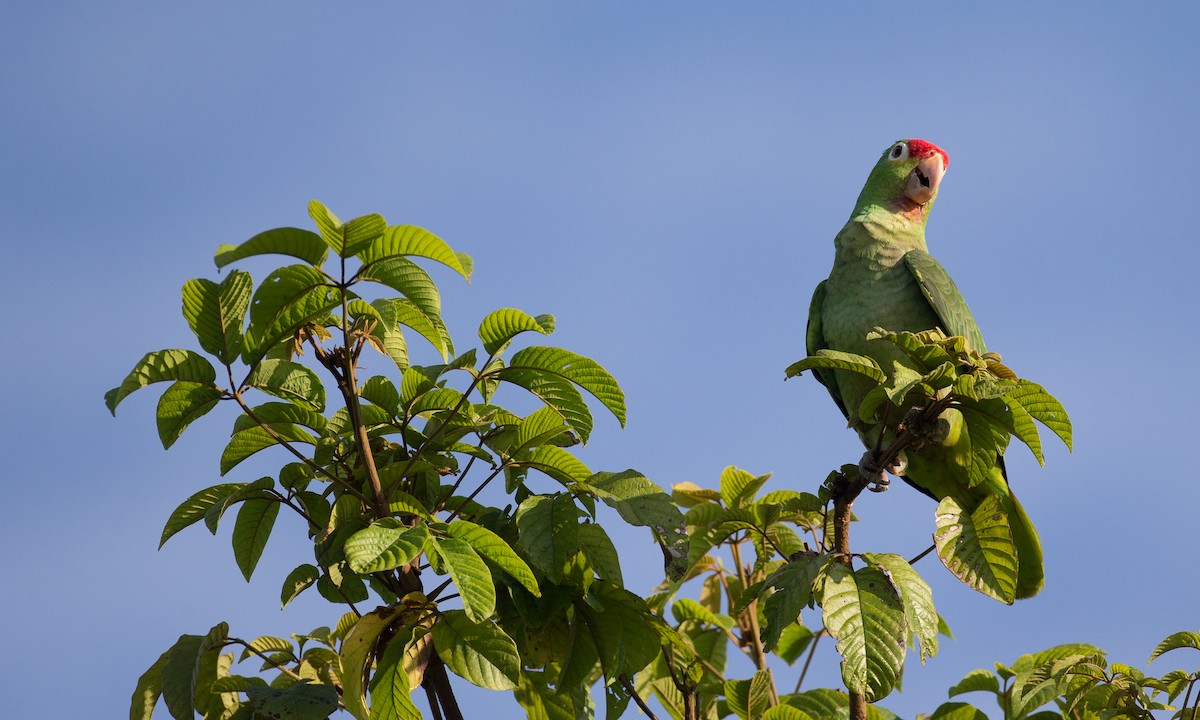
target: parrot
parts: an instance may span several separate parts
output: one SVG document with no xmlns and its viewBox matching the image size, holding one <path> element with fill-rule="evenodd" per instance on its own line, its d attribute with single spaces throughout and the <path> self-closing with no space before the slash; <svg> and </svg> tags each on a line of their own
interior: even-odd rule
<svg viewBox="0 0 1200 720">
<path fill-rule="evenodd" d="M 920 332 L 932 330 L 964 338 L 968 347 L 980 354 L 987 352 L 980 328 L 948 272 L 928 252 L 924 231 L 950 158 L 944 149 L 922 139 L 903 139 L 889 145 L 870 172 L 849 219 L 834 238 L 835 256 L 830 276 L 817 285 L 811 301 L 806 331 L 806 345 L 809 356 L 822 348 L 872 357 L 886 373 L 898 363 L 917 369 L 912 360 L 892 343 L 867 338 L 877 327 L 889 332 Z M 998 454 L 984 481 L 968 487 L 963 465 L 970 462 L 961 413 L 953 408 L 944 411 L 938 421 L 946 431 L 933 442 L 909 451 L 890 471 L 937 501 L 951 497 L 970 513 L 988 496 L 997 495 L 1008 517 L 1017 556 L 1016 599 L 1031 597 L 1043 589 L 1044 575 L 1041 543 L 1030 518 L 1009 487 L 1002 454 Z M 872 379 L 852 372 L 824 369 L 813 371 L 868 448 L 860 467 L 884 479 L 879 468 L 870 467 L 871 448 L 877 447 L 881 432 L 893 436 L 900 418 L 894 418 L 884 427 L 868 424 L 856 412 L 867 392 L 877 385 Z"/>
</svg>

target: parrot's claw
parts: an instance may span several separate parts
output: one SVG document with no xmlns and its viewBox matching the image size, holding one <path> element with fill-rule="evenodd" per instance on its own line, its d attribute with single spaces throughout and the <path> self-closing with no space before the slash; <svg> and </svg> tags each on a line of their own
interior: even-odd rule
<svg viewBox="0 0 1200 720">
<path fill-rule="evenodd" d="M 898 459 L 886 466 L 881 464 L 875 450 L 868 450 L 862 457 L 859 464 L 860 473 L 868 489 L 874 492 L 882 492 L 887 490 L 890 483 L 888 473 L 899 476 L 903 471 L 906 465 L 902 460 Z"/>
</svg>

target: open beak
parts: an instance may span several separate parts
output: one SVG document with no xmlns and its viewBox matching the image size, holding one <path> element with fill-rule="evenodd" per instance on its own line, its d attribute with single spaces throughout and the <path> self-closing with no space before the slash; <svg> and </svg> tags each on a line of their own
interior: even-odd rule
<svg viewBox="0 0 1200 720">
<path fill-rule="evenodd" d="M 918 205 L 924 206 L 935 196 L 942 177 L 945 171 L 944 161 L 940 152 L 932 151 L 922 158 L 917 165 L 909 175 L 906 181 L 905 192 L 906 197 Z"/>
</svg>

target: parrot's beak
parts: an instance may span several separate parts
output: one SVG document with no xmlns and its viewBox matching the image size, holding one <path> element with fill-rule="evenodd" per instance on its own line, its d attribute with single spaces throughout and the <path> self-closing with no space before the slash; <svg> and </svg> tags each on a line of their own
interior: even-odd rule
<svg viewBox="0 0 1200 720">
<path fill-rule="evenodd" d="M 944 161 L 940 152 L 932 151 L 922 158 L 918 164 L 908 176 L 905 187 L 905 194 L 908 199 L 920 206 L 924 206 L 935 196 L 942 177 L 945 171 Z"/>
</svg>

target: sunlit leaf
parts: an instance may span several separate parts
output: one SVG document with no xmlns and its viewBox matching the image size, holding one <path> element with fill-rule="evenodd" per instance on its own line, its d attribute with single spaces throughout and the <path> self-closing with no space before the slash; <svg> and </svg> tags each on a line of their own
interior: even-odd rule
<svg viewBox="0 0 1200 720">
<path fill-rule="evenodd" d="M 870 357 L 826 349 L 817 351 L 811 356 L 792 364 L 785 371 L 786 377 L 790 378 L 799 375 L 806 370 L 813 370 L 822 369 L 848 371 L 863 375 L 878 383 L 884 383 L 887 378 L 875 360 Z"/>
<path fill-rule="evenodd" d="M 480 325 L 478 333 L 486 352 L 494 354 L 507 345 L 519 333 L 531 331 L 547 335 L 554 331 L 555 321 L 552 315 L 531 316 L 518 309 L 510 308 L 502 308 L 492 312 L 484 318 Z"/>
<path fill-rule="evenodd" d="M 217 268 L 222 268 L 231 263 L 247 257 L 264 254 L 281 254 L 295 257 L 315 266 L 320 266 L 324 261 L 327 251 L 327 246 L 320 236 L 308 230 L 289 227 L 282 227 L 265 231 L 256 235 L 239 245 L 222 245 L 218 247 L 215 258 Z"/>
<path fill-rule="evenodd" d="M 148 353 L 139 361 L 120 385 L 104 394 L 106 405 L 114 417 L 117 405 L 129 394 L 152 383 L 166 381 L 188 381 L 199 384 L 213 386 L 216 378 L 215 370 L 209 361 L 202 356 L 192 351 L 180 349 L 169 349 Z"/>
<path fill-rule="evenodd" d="M 470 544 L 455 537 L 433 537 L 433 542 L 442 561 L 458 589 L 466 614 L 473 622 L 482 623 L 491 617 L 495 611 L 496 589 L 490 571 L 479 555 Z"/>
<path fill-rule="evenodd" d="M 130 720 L 151 720 L 153 711 L 162 693 L 163 671 L 170 652 L 169 650 L 161 655 L 140 677 L 135 687 L 131 701 Z"/>
<path fill-rule="evenodd" d="M 868 563 L 879 568 L 889 580 L 902 601 L 905 613 L 906 624 L 919 649 L 922 663 L 928 658 L 936 655 L 938 650 L 938 616 L 933 604 L 932 591 L 930 587 L 905 559 L 895 554 L 877 554 L 865 553 L 862 558 Z"/>
<path fill-rule="evenodd" d="M 212 410 L 224 395 L 220 390 L 212 386 L 186 381 L 177 381 L 167 388 L 159 399 L 156 416 L 156 423 L 160 439 L 165 449 L 169 449 L 191 422 Z"/>
<path fill-rule="evenodd" d="M 446 265 L 469 281 L 471 269 L 468 257 L 454 253 L 446 243 L 429 231 L 412 225 L 398 225 L 388 227 L 381 238 L 377 239 L 358 254 L 364 264 L 392 256 L 414 256 L 427 258 Z"/>
<path fill-rule="evenodd" d="M 280 503 L 272 499 L 249 499 L 243 503 L 234 526 L 232 540 L 235 559 L 246 580 L 249 581 L 272 530 L 279 511 Z"/>
<path fill-rule="evenodd" d="M 223 477 L 234 467 L 250 456 L 268 447 L 278 444 L 281 440 L 291 443 L 303 443 L 316 445 L 317 439 L 298 425 L 287 423 L 278 423 L 266 427 L 256 426 L 233 435 L 222 454 L 220 461 L 220 473 Z"/>
<path fill-rule="evenodd" d="M 745 470 L 732 466 L 727 466 L 722 472 L 720 478 L 720 490 L 723 501 L 728 508 L 741 507 L 753 500 L 755 494 L 770 477 L 770 474 L 755 476 Z"/>
<path fill-rule="evenodd" d="M 247 381 L 247 385 L 280 398 L 317 411 L 323 411 L 325 406 L 325 389 L 320 379 L 313 370 L 301 364 L 275 359 L 268 359 L 260 362 Z"/>
<path fill-rule="evenodd" d="M 341 290 L 331 284 L 321 272 L 307 265 L 288 265 L 273 271 L 255 291 L 250 308 L 250 324 L 246 331 L 242 355 L 243 363 L 252 364 L 283 339 L 290 336 L 302 325 L 316 318 L 323 317 L 342 302 Z"/>
<path fill-rule="evenodd" d="M 876 568 L 865 567 L 853 572 L 839 563 L 831 563 L 828 569 L 821 599 L 824 624 L 830 635 L 836 639 L 838 652 L 843 657 L 842 670 L 843 682 L 850 691 L 863 693 L 871 703 L 888 695 L 898 682 L 906 651 L 907 629 L 903 607 L 886 576 Z"/>
<path fill-rule="evenodd" d="M 182 289 L 183 313 L 203 349 L 227 365 L 233 363 L 241 351 L 243 327 L 254 284 L 249 274 L 242 271 L 234 271 L 219 284 L 206 279 L 193 279 L 186 282 Z"/>
<path fill-rule="evenodd" d="M 321 574 L 319 568 L 311 564 L 306 563 L 295 568 L 284 580 L 281 593 L 281 609 L 285 607 L 303 591 L 317 582 Z"/>
<path fill-rule="evenodd" d="M 541 594 L 536 578 L 530 567 L 500 536 L 488 529 L 471 522 L 459 519 L 452 522 L 447 529 L 448 536 L 464 541 L 481 556 L 512 577 L 537 597 Z"/>
<path fill-rule="evenodd" d="M 1026 380 L 1020 380 L 1016 389 L 1010 392 L 1007 396 L 1019 403 L 1027 412 L 1057 435 L 1066 445 L 1069 450 L 1073 447 L 1071 422 L 1064 407 L 1040 385 Z"/>
<path fill-rule="evenodd" d="M 405 666 L 406 639 L 411 636 L 411 631 L 392 637 L 378 662 L 370 687 L 371 706 L 370 710 L 372 720 L 422 720 L 422 716 L 410 697 L 411 688 Z"/>
<path fill-rule="evenodd" d="M 1200 633 L 1188 631 L 1181 631 L 1168 636 L 1155 647 L 1150 656 L 1147 662 L 1152 662 L 1164 653 L 1173 650 L 1181 648 L 1189 648 L 1200 649 Z"/>
<path fill-rule="evenodd" d="M 509 369 L 526 368 L 558 375 L 586 390 L 602 403 L 617 419 L 623 428 L 626 418 L 626 411 L 624 395 L 614 377 L 593 360 L 564 349 L 540 346 L 532 346 L 515 353 L 508 362 Z"/>
<path fill-rule="evenodd" d="M 364 574 L 394 569 L 410 562 L 422 552 L 429 538 L 428 527 L 424 522 L 410 527 L 391 517 L 373 522 L 369 527 L 357 532 L 345 541 L 344 550 L 348 563 L 355 572 Z"/>
<path fill-rule="evenodd" d="M 432 320 L 441 314 L 440 296 L 435 283 L 426 271 L 414 262 L 401 257 L 388 257 L 364 265 L 357 275 L 358 279 L 378 282 L 399 292 Z"/>
<path fill-rule="evenodd" d="M 473 622 L 464 611 L 450 610 L 442 613 L 433 628 L 433 640 L 438 653 L 451 671 L 478 686 L 495 690 L 510 690 L 516 687 L 520 677 L 520 659 L 516 643 L 495 624 L 485 621 Z"/>
<path fill-rule="evenodd" d="M 202 519 L 210 507 L 244 487 L 246 483 L 225 483 L 210 487 L 195 493 L 180 504 L 170 515 L 160 537 L 159 549 L 163 546 L 168 539 L 181 530 Z"/>
<path fill-rule="evenodd" d="M 1008 604 L 1014 602 L 1017 573 L 1017 555 L 1008 519 L 999 495 L 988 495 L 973 512 L 967 513 L 952 496 L 943 499 L 937 509 L 934 539 L 939 557 L 947 568 L 966 584 L 985 594 Z"/>
</svg>

